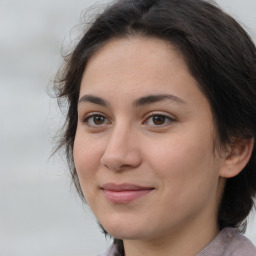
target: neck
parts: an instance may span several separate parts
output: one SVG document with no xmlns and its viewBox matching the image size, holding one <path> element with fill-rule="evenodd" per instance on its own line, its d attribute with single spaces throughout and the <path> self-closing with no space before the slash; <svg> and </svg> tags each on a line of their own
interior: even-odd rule
<svg viewBox="0 0 256 256">
<path fill-rule="evenodd" d="M 125 256 L 151 256 L 155 255 L 162 256 L 194 256 L 198 254 L 204 247 L 212 241 L 219 231 L 216 223 L 209 223 L 208 221 L 208 225 L 204 225 L 201 223 L 194 223 L 194 225 L 184 225 L 184 227 L 179 227 L 179 230 L 172 231 L 172 234 L 165 234 L 157 239 L 147 240 L 124 240 Z"/>
</svg>

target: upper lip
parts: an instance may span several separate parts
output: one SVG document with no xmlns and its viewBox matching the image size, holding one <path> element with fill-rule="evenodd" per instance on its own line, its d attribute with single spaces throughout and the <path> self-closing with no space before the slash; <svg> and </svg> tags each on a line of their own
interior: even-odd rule
<svg viewBox="0 0 256 256">
<path fill-rule="evenodd" d="M 146 190 L 155 189 L 152 187 L 147 187 L 134 184 L 124 183 L 120 184 L 110 183 L 106 183 L 100 188 L 104 190 L 117 191 L 131 191 L 142 190 Z"/>
</svg>

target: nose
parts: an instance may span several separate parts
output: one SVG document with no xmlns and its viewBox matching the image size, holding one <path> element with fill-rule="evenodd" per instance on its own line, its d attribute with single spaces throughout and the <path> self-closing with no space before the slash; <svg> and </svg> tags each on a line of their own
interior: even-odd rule
<svg viewBox="0 0 256 256">
<path fill-rule="evenodd" d="M 104 152 L 101 158 L 101 164 L 110 170 L 115 171 L 122 171 L 132 169 L 137 167 L 141 164 L 142 160 L 138 144 L 138 139 L 136 135 L 132 130 L 127 127 L 126 128 L 122 127 L 116 127 L 110 132 L 108 141 Z"/>
</svg>

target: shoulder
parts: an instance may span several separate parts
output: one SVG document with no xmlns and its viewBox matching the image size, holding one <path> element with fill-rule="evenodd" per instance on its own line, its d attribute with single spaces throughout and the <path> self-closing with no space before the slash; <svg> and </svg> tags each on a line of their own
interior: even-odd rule
<svg viewBox="0 0 256 256">
<path fill-rule="evenodd" d="M 113 244 L 107 249 L 108 250 L 104 252 L 97 255 L 98 256 L 116 256 L 117 250 L 114 244 Z"/>
<path fill-rule="evenodd" d="M 227 248 L 227 254 L 224 255 L 227 256 L 225 255 L 235 256 L 245 255 L 248 256 L 256 256 L 256 248 L 251 241 L 244 236 L 233 229 L 227 229 L 226 232 L 232 239 L 230 242 L 228 247 Z"/>
<path fill-rule="evenodd" d="M 214 240 L 203 249 L 197 256 L 242 256 L 240 255 L 249 256 L 256 256 L 256 248 L 251 241 L 241 234 L 236 231 L 235 229 L 231 228 L 225 228 L 216 236 Z"/>
</svg>

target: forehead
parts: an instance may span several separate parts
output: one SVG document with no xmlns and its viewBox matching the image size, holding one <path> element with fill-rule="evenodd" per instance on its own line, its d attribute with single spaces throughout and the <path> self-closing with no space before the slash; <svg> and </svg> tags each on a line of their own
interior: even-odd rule
<svg viewBox="0 0 256 256">
<path fill-rule="evenodd" d="M 153 90 L 152 92 L 160 93 L 163 88 L 167 86 L 170 90 L 170 85 L 179 87 L 179 82 L 186 83 L 188 88 L 190 84 L 197 87 L 197 81 L 191 76 L 186 64 L 181 53 L 172 45 L 160 39 L 139 37 L 132 37 L 128 38 L 119 38 L 110 40 L 97 50 L 89 60 L 83 75 L 81 86 L 81 91 L 86 90 L 97 90 L 97 88 L 108 90 L 120 90 L 124 88 L 131 90 L 136 89 L 137 93 L 147 89 Z"/>
<path fill-rule="evenodd" d="M 129 36 L 112 38 L 104 43 L 97 49 L 89 60 L 89 63 L 95 61 L 99 58 L 104 58 L 104 56 L 108 56 L 114 59 L 121 57 L 133 58 L 135 53 L 138 57 L 151 58 L 157 57 L 162 58 L 166 57 L 166 53 L 171 50 L 176 52 L 177 57 L 183 58 L 182 54 L 176 46 L 166 41 L 156 37 L 152 37 L 148 36 L 149 37 L 138 35 L 132 35 L 134 36 Z"/>
</svg>

